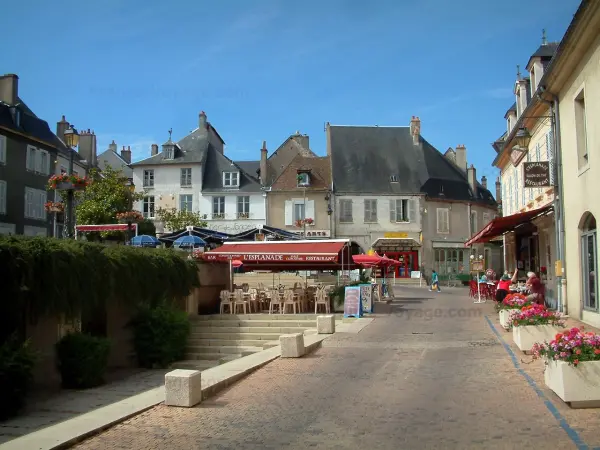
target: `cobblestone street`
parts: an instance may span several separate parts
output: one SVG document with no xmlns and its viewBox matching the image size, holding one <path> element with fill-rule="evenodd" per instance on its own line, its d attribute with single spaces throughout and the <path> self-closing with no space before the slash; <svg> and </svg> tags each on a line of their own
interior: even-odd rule
<svg viewBox="0 0 600 450">
<path fill-rule="evenodd" d="M 401 295 L 390 308 L 391 314 L 378 314 L 376 320 L 358 334 L 337 334 L 323 342 L 323 348 L 301 359 L 276 360 L 220 394 L 192 409 L 156 407 L 78 445 L 76 449 L 303 449 L 307 448 L 330 449 L 511 449 L 532 448 L 573 449 L 600 446 L 598 410 L 572 411 L 543 386 L 541 362 L 520 365 L 536 380 L 533 385 L 515 368 L 509 354 L 489 324 L 498 322 L 491 303 L 475 306 L 462 289 L 449 289 L 439 294 L 416 288 L 396 288 Z M 557 417 L 546 404 L 544 395 L 557 409 Z M 527 362 L 529 358 L 515 352 L 519 361 Z M 568 425 L 561 427 L 560 422 L 564 417 Z M 512 341 L 504 332 L 506 342 Z"/>
</svg>

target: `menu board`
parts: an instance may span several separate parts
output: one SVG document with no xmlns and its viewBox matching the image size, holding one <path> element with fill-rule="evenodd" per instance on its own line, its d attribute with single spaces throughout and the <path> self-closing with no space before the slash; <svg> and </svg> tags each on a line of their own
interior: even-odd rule
<svg viewBox="0 0 600 450">
<path fill-rule="evenodd" d="M 360 286 L 345 286 L 344 303 L 344 317 L 354 317 L 358 318 L 362 316 L 362 305 L 360 299 Z"/>
<path fill-rule="evenodd" d="M 372 288 L 372 284 L 360 284 L 360 296 L 362 307 L 362 311 L 365 312 L 372 313 L 373 311 Z"/>
</svg>

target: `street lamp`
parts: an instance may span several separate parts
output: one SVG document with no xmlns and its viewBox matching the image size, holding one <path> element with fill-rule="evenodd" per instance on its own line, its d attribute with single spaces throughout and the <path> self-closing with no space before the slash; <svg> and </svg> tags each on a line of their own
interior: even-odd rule
<svg viewBox="0 0 600 450">
<path fill-rule="evenodd" d="M 63 134 L 64 141 L 69 151 L 69 165 L 68 174 L 73 175 L 74 157 L 74 153 L 73 147 L 77 147 L 79 140 L 79 135 L 76 129 L 71 125 Z M 66 222 L 65 226 L 67 237 L 72 238 L 74 234 L 73 232 L 74 226 L 73 214 L 74 194 L 73 185 L 71 188 L 67 190 L 67 205 L 65 217 Z"/>
<path fill-rule="evenodd" d="M 515 138 L 517 142 L 518 147 L 522 148 L 523 149 L 527 149 L 531 140 L 531 135 L 527 129 L 526 127 L 520 127 L 515 136 Z"/>
<path fill-rule="evenodd" d="M 476 303 L 484 303 L 487 301 L 482 301 L 481 299 L 480 280 L 479 275 L 479 271 L 477 268 L 476 275 L 476 279 L 478 290 L 478 300 L 473 302 Z M 473 263 L 476 258 L 476 256 L 473 254 L 470 255 L 470 259 Z M 483 255 L 479 255 L 477 258 L 479 261 L 483 261 Z"/>
</svg>

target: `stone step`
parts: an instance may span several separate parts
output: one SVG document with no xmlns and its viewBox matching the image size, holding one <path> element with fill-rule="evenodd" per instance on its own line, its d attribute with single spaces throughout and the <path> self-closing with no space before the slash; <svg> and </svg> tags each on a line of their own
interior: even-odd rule
<svg viewBox="0 0 600 450">
<path fill-rule="evenodd" d="M 289 320 L 273 321 L 263 320 L 259 321 L 237 320 L 217 320 L 192 323 L 192 329 L 203 328 L 232 327 L 257 327 L 264 328 L 269 327 L 276 328 L 287 327 L 285 328 L 294 327 L 301 327 L 308 328 L 316 326 L 316 318 L 313 320 Z"/>
<path fill-rule="evenodd" d="M 225 363 L 242 357 L 242 353 L 232 353 L 228 354 L 222 353 L 216 353 L 214 346 L 212 349 L 214 353 L 199 353 L 191 351 L 186 352 L 186 357 L 185 355 L 187 361 L 207 361 L 214 362 L 216 366 Z"/>
<path fill-rule="evenodd" d="M 200 371 L 208 369 L 214 367 L 218 366 L 221 362 L 218 360 L 184 360 L 182 361 L 178 361 L 171 365 L 172 369 L 199 370 Z"/>
<path fill-rule="evenodd" d="M 201 332 L 196 332 L 190 335 L 189 341 L 191 342 L 200 339 L 214 339 L 237 340 L 278 340 L 280 335 L 285 333 L 222 333 L 210 331 L 203 331 Z M 300 329 L 302 330 L 297 332 L 303 332 L 304 330 Z"/>
<path fill-rule="evenodd" d="M 313 314 L 283 314 L 276 313 L 272 314 L 225 314 L 203 315 L 192 316 L 191 321 L 205 321 L 240 320 L 253 321 L 276 320 L 310 320 L 315 321 L 317 315 Z M 343 314 L 335 314 L 338 316 L 343 317 Z"/>
<path fill-rule="evenodd" d="M 285 333 L 294 332 L 301 332 L 308 327 L 286 327 L 282 328 L 278 327 L 213 327 L 197 326 L 191 328 L 191 334 L 195 335 L 207 333 L 214 334 L 234 334 L 238 335 L 242 334 L 255 335 L 283 334 L 282 329 L 289 330 L 293 330 Z M 310 328 L 315 327 L 316 323 L 313 323 Z"/>
<path fill-rule="evenodd" d="M 194 354 L 243 354 L 246 352 L 254 353 L 263 350 L 262 346 L 240 346 L 236 345 L 230 346 L 208 346 L 188 345 L 187 352 L 185 352 L 189 355 Z M 197 358 L 190 358 L 193 359 L 199 359 Z"/>
<path fill-rule="evenodd" d="M 245 347 L 262 347 L 265 343 L 270 341 L 264 340 L 247 340 L 225 339 L 190 339 L 188 342 L 188 348 L 191 349 L 198 346 L 213 347 L 238 347 L 236 346 Z"/>
</svg>

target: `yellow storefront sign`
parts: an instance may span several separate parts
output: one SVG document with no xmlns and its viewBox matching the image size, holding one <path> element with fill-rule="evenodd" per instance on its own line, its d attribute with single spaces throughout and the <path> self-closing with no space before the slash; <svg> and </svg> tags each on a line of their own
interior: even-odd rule
<svg viewBox="0 0 600 450">
<path fill-rule="evenodd" d="M 392 238 L 401 239 L 408 238 L 408 233 L 402 232 L 386 232 L 388 233 L 384 233 L 384 238 Z"/>
</svg>

